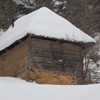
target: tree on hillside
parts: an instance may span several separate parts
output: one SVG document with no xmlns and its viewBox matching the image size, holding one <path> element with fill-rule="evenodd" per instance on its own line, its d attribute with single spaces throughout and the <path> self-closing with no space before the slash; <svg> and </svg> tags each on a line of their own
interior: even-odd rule
<svg viewBox="0 0 100 100">
<path fill-rule="evenodd" d="M 11 25 L 11 19 L 15 17 L 17 13 L 17 9 L 15 4 L 10 0 L 0 0 L 0 28 L 5 29 L 6 29 L 10 26 L 8 25 Z"/>
</svg>

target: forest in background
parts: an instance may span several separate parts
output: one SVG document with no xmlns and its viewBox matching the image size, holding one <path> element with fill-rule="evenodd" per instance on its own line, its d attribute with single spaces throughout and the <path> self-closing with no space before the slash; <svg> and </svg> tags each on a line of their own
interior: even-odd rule
<svg viewBox="0 0 100 100">
<path fill-rule="evenodd" d="M 41 7 L 45 6 L 49 8 L 55 12 L 62 16 L 71 22 L 76 26 L 85 32 L 90 35 L 92 35 L 96 33 L 100 32 L 100 0 L 0 0 L 0 29 L 7 29 L 11 24 L 11 20 L 15 18 L 20 15 L 27 14 Z"/>
</svg>

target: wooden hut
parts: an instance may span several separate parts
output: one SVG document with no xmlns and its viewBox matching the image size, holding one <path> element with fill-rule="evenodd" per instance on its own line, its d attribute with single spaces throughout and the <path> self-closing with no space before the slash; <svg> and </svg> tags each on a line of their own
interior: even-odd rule
<svg viewBox="0 0 100 100">
<path fill-rule="evenodd" d="M 10 76 L 21 77 L 30 80 L 34 80 L 41 83 L 66 84 L 78 84 L 84 82 L 82 81 L 83 73 L 83 63 L 82 65 L 83 60 L 82 55 L 82 51 L 84 50 L 84 46 L 91 43 L 95 43 L 95 40 L 77 28 L 68 21 L 45 7 L 43 7 L 27 15 L 20 18 L 14 22 L 13 27 L 11 25 L 10 27 L 5 33 L 0 36 L 0 75 L 3 76 Z"/>
</svg>

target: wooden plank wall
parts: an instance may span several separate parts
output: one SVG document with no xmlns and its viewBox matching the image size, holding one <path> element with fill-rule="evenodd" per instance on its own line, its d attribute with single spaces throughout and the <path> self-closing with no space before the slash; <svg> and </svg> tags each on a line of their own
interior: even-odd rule
<svg viewBox="0 0 100 100">
<path fill-rule="evenodd" d="M 18 76 L 25 72 L 26 68 L 27 70 L 28 62 L 28 40 L 27 39 L 25 40 L 17 45 L 17 46 L 14 47 L 1 55 L 0 56 L 0 76 Z"/>
<path fill-rule="evenodd" d="M 81 47 L 79 45 L 68 43 L 63 43 L 58 41 L 42 40 L 44 39 L 31 38 L 31 63 L 30 61 L 32 69 L 34 70 L 38 69 L 43 70 L 41 69 L 46 70 L 51 70 L 59 72 L 69 73 L 72 74 L 80 76 L 79 75 L 81 74 L 82 70 L 82 64 Z M 62 53 L 62 58 L 57 60 L 55 59 L 54 58 L 54 52 Z"/>
<path fill-rule="evenodd" d="M 64 73 L 68 73 L 75 76 L 76 75 L 80 76 L 82 72 L 82 64 L 81 51 L 81 47 L 78 45 L 73 44 L 69 43 L 65 43 L 57 41 L 45 40 L 30 37 L 23 41 L 19 44 L 1 55 L 0 56 L 0 75 L 3 76 L 18 76 L 26 72 L 24 71 L 31 70 L 50 70 L 56 72 Z"/>
</svg>

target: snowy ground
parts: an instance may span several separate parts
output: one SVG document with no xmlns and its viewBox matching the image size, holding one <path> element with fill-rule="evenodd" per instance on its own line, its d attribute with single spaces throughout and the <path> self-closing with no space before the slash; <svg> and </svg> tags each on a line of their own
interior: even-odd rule
<svg viewBox="0 0 100 100">
<path fill-rule="evenodd" d="M 7 77 L 0 77 L 0 100 L 100 100 L 100 84 L 94 85 L 83 85 L 77 86 L 79 85 L 74 86 L 54 85 L 39 85 L 35 83 L 29 83 L 19 79 Z"/>
</svg>

